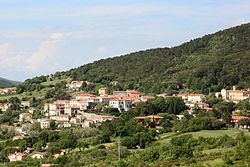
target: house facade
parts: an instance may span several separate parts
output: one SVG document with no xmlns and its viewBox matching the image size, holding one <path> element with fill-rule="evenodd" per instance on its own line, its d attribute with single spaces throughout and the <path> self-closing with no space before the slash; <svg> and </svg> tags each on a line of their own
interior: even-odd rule
<svg viewBox="0 0 250 167">
<path fill-rule="evenodd" d="M 128 111 L 132 106 L 132 101 L 130 99 L 118 98 L 114 98 L 109 101 L 109 106 L 113 108 L 116 108 L 120 111 L 125 110 L 123 111 Z"/>
<path fill-rule="evenodd" d="M 222 89 L 220 93 L 221 94 L 216 95 L 218 96 L 221 95 L 222 99 L 226 100 L 227 101 L 231 101 L 235 103 L 237 103 L 243 100 L 248 99 L 250 98 L 250 90 L 234 90 L 236 89 L 230 90 Z"/>
</svg>

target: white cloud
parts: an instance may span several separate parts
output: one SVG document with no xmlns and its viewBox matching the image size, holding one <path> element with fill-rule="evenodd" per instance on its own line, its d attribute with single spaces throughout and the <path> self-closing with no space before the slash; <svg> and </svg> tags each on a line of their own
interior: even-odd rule
<svg viewBox="0 0 250 167">
<path fill-rule="evenodd" d="M 10 52 L 12 47 L 11 44 L 7 43 L 0 45 L 0 57 L 1 61 L 0 61 L 1 63 L 3 59 L 4 60 L 7 56 L 8 58 L 8 56 Z"/>
<path fill-rule="evenodd" d="M 13 47 L 10 43 L 7 43 L 0 45 L 0 68 L 3 69 L 19 69 L 23 64 L 24 57 L 23 55 L 19 53 L 20 54 L 16 54 L 13 49 Z"/>
<path fill-rule="evenodd" d="M 50 62 L 53 57 L 54 57 L 57 50 L 60 44 L 64 37 L 65 36 L 61 33 L 53 33 L 49 39 L 41 43 L 37 51 L 32 54 L 27 60 L 25 63 L 26 63 L 26 67 L 25 68 L 29 70 L 35 71 L 39 69 L 44 65 L 46 66 L 45 62 L 51 65 L 52 62 Z"/>
<path fill-rule="evenodd" d="M 107 53 L 108 49 L 107 47 L 100 47 L 96 49 L 96 53 L 99 54 L 103 54 Z"/>
<path fill-rule="evenodd" d="M 37 50 L 33 54 L 29 54 L 20 52 L 16 52 L 11 44 L 7 43 L 0 45 L 0 69 L 22 70 L 23 71 L 29 70 L 29 72 L 36 72 L 40 70 L 41 72 L 41 68 L 45 69 L 49 68 L 51 69 L 53 65 L 54 64 L 53 59 L 56 55 L 56 53 L 62 42 L 65 36 L 69 35 L 68 34 L 64 35 L 63 33 L 53 33 L 48 39 L 40 43 Z"/>
</svg>

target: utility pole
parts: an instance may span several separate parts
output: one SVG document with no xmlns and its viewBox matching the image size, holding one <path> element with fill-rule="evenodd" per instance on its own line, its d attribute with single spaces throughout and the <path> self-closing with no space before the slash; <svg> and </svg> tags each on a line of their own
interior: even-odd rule
<svg viewBox="0 0 250 167">
<path fill-rule="evenodd" d="M 118 142 L 118 158 L 120 162 L 121 156 L 121 150 L 120 146 L 121 142 L 120 140 L 120 136 L 119 135 Z"/>
</svg>

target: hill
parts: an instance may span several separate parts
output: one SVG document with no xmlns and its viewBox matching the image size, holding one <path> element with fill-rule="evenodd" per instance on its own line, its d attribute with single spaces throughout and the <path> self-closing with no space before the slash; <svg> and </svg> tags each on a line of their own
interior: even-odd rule
<svg viewBox="0 0 250 167">
<path fill-rule="evenodd" d="M 13 81 L 3 78 L 0 77 L 0 88 L 11 87 L 12 87 L 20 83 L 21 82 L 15 81 Z"/>
<path fill-rule="evenodd" d="M 249 87 L 250 77 L 250 23 L 243 25 L 227 29 L 210 35 L 206 35 L 202 37 L 172 48 L 160 48 L 141 51 L 118 57 L 110 58 L 103 60 L 96 61 L 68 71 L 61 74 L 68 76 L 73 76 L 74 79 L 82 79 L 107 84 L 115 80 L 124 83 L 123 88 L 138 89 L 147 92 L 152 92 L 157 93 L 171 91 L 183 87 L 195 90 L 199 90 L 205 93 L 210 89 L 212 91 L 216 91 L 228 86 L 237 85 L 240 87 Z"/>
<path fill-rule="evenodd" d="M 206 93 L 210 91 L 218 91 L 222 88 L 230 87 L 236 85 L 240 88 L 250 88 L 250 23 L 243 25 L 227 29 L 210 35 L 206 35 L 200 38 L 195 39 L 178 46 L 170 48 L 159 48 L 136 52 L 118 57 L 104 59 L 88 64 L 79 67 L 65 72 L 59 72 L 54 75 L 54 79 L 59 78 L 71 78 L 79 80 L 86 80 L 112 87 L 109 82 L 118 81 L 120 84 L 113 89 L 136 89 L 146 93 L 161 93 L 165 92 L 169 93 L 185 90 Z"/>
</svg>

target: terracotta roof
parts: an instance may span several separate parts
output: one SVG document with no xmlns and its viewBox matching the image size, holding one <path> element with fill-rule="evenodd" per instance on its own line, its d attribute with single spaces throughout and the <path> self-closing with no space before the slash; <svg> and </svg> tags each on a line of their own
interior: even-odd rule
<svg viewBox="0 0 250 167">
<path fill-rule="evenodd" d="M 231 119 L 234 120 L 239 120 L 248 118 L 250 117 L 240 116 L 232 116 Z"/>
<path fill-rule="evenodd" d="M 135 90 L 127 90 L 128 93 L 135 94 L 140 94 L 140 92 Z"/>
<path fill-rule="evenodd" d="M 79 96 L 90 97 L 96 97 L 96 95 L 90 94 L 86 94 L 88 93 L 84 94 L 78 94 L 75 96 Z"/>
<path fill-rule="evenodd" d="M 200 94 L 192 93 L 181 93 L 183 94 L 178 94 L 178 96 L 204 96 L 204 94 Z"/>
<path fill-rule="evenodd" d="M 225 90 L 228 92 L 241 93 L 250 93 L 250 91 L 244 90 Z"/>
<path fill-rule="evenodd" d="M 62 103 L 66 103 L 70 101 L 68 100 L 58 100 L 53 103 L 55 104 Z"/>
<path fill-rule="evenodd" d="M 21 156 L 25 156 L 27 155 L 21 152 L 17 152 L 9 155 L 9 156 L 12 155 Z"/>
<path fill-rule="evenodd" d="M 30 155 L 40 154 L 38 155 L 45 155 L 47 153 L 43 152 L 34 152 Z"/>
<path fill-rule="evenodd" d="M 12 138 L 20 139 L 29 138 L 29 136 L 15 136 Z"/>
<path fill-rule="evenodd" d="M 156 115 L 151 115 L 147 116 L 135 117 L 135 119 L 142 119 L 151 118 L 154 119 L 152 118 L 157 119 L 163 118 L 163 117 Z"/>
</svg>

